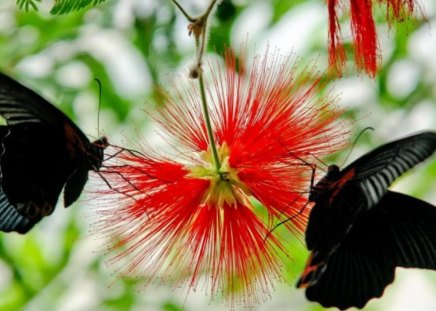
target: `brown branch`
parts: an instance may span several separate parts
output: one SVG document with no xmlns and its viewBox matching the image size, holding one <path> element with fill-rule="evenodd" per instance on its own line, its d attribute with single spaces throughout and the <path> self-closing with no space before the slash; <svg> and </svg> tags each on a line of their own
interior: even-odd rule
<svg viewBox="0 0 436 311">
<path fill-rule="evenodd" d="M 196 48 L 197 48 L 196 55 L 196 61 L 193 67 L 190 71 L 190 78 L 198 78 L 201 71 L 202 61 L 204 53 L 207 43 L 207 30 L 208 22 L 209 18 L 215 7 L 218 4 L 219 0 L 212 0 L 204 13 L 197 17 L 192 17 L 183 7 L 177 0 L 171 0 L 174 4 L 181 12 L 187 19 L 190 23 L 188 27 L 188 31 L 189 35 L 193 34 L 195 38 Z"/>
</svg>

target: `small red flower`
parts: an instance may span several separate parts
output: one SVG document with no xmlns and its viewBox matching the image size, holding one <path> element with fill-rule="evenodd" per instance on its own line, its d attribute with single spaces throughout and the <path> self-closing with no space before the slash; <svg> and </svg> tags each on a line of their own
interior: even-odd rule
<svg viewBox="0 0 436 311">
<path fill-rule="evenodd" d="M 414 13 L 418 7 L 417 0 L 349 0 L 351 13 L 351 28 L 353 36 L 355 52 L 355 61 L 358 69 L 366 72 L 373 77 L 376 75 L 379 56 L 375 22 L 373 16 L 373 3 L 385 4 L 387 8 L 387 19 L 390 25 L 395 21 L 401 21 Z M 327 0 L 329 16 L 329 59 L 330 65 L 334 67 L 340 75 L 346 60 L 346 56 L 341 37 L 340 25 L 338 19 L 338 9 L 342 0 Z"/>
<path fill-rule="evenodd" d="M 344 144 L 345 129 L 338 120 L 341 111 L 336 110 L 329 95 L 319 96 L 320 78 L 307 68 L 297 75 L 291 60 L 277 55 L 256 57 L 251 67 L 238 74 L 237 57 L 227 52 L 224 66 L 217 61 L 210 64 L 205 71 L 213 74 L 206 81 L 206 90 L 218 156 L 221 163 L 220 173 L 216 171 L 208 139 L 197 82 L 187 80 L 176 86 L 174 95 L 165 95 L 167 104 L 151 113 L 152 118 L 161 127 L 162 135 L 173 151 L 166 156 L 156 154 L 150 146 L 140 152 L 122 152 L 116 158 L 117 163 L 102 172 L 113 187 L 108 192 L 117 198 L 103 196 L 108 204 L 99 204 L 95 230 L 113 238 L 107 248 L 114 253 L 108 262 L 116 265 L 119 275 L 143 275 L 150 281 L 157 280 L 164 282 L 184 280 L 190 289 L 203 286 L 211 291 L 212 297 L 218 293 L 230 298 L 231 303 L 242 303 L 249 306 L 258 301 L 259 295 L 267 296 L 274 280 L 282 278 L 281 259 L 288 254 L 284 242 L 275 230 L 266 238 L 273 225 L 300 212 L 305 203 L 302 193 L 308 190 L 309 167 L 303 163 L 332 152 Z M 285 224 L 282 229 L 300 235 L 305 228 L 308 208 L 305 212 Z"/>
</svg>

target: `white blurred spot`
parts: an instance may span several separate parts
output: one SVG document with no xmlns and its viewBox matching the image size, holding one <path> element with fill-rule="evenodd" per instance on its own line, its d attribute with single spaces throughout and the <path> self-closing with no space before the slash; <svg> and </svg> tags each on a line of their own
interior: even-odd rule
<svg viewBox="0 0 436 311">
<path fill-rule="evenodd" d="M 11 282 L 13 278 L 13 276 L 11 270 L 7 264 L 0 260 L 0 290 L 2 291 L 6 290 L 11 286 Z"/>
<path fill-rule="evenodd" d="M 38 54 L 31 56 L 26 57 L 17 64 L 18 71 L 23 73 L 27 76 L 32 77 L 44 77 L 51 73 L 53 69 L 54 65 L 53 60 L 48 54 L 43 52 L 43 53 Z"/>
<path fill-rule="evenodd" d="M 10 31 L 15 25 L 16 27 L 16 22 L 13 15 L 10 10 L 8 10 L 1 8 L 0 11 L 0 33 L 6 33 Z"/>
<path fill-rule="evenodd" d="M 359 107 L 365 108 L 370 107 L 374 107 L 374 105 L 377 105 L 376 100 L 376 95 L 374 87 L 375 86 L 374 81 L 366 77 L 349 77 L 351 78 L 341 79 L 337 80 L 334 84 L 334 89 L 336 93 L 340 95 L 340 103 L 342 107 L 350 108 Z"/>
<path fill-rule="evenodd" d="M 272 46 L 277 47 L 285 54 L 295 51 L 299 56 L 310 50 L 314 41 L 314 32 L 321 25 L 327 25 L 327 21 L 325 5 L 324 3 L 317 1 L 315 2 L 307 1 L 284 15 L 279 22 L 266 33 L 263 39 L 263 43 L 259 44 L 258 50 L 263 52 L 268 44 Z M 327 32 L 325 31 L 325 42 L 327 42 Z M 320 29 L 327 29 L 327 27 L 324 27 Z"/>
<path fill-rule="evenodd" d="M 244 44 L 247 40 L 247 35 L 253 38 L 257 38 L 262 31 L 267 27 L 271 20 L 273 12 L 271 6 L 266 2 L 257 2 L 250 6 L 241 13 L 234 23 L 231 34 L 231 42 L 236 45 Z"/>
<path fill-rule="evenodd" d="M 436 72 L 436 40 L 434 32 L 434 29 L 436 29 L 436 20 L 434 20 L 429 24 L 425 24 L 418 30 L 411 35 L 408 44 L 408 51 L 411 58 L 422 64 L 426 67 L 431 71 Z"/>
<path fill-rule="evenodd" d="M 396 281 L 394 282 L 395 290 L 388 287 L 388 291 L 393 291 L 389 298 L 391 304 L 386 304 L 386 311 L 399 311 L 422 310 L 436 310 L 436 297 L 434 294 L 435 289 L 433 283 L 425 275 L 429 273 L 435 273 L 424 270 L 410 269 L 396 269 Z"/>
<path fill-rule="evenodd" d="M 143 58 L 136 49 L 134 49 L 129 41 L 123 34 L 116 31 L 87 28 L 84 32 L 81 38 L 78 39 L 78 47 L 92 55 L 104 64 L 112 80 L 115 89 L 123 96 L 128 98 L 137 97 L 149 91 L 151 87 L 151 77 L 147 66 Z"/>
<path fill-rule="evenodd" d="M 89 84 L 90 79 L 92 78 L 91 73 L 88 67 L 83 63 L 79 61 L 74 61 L 66 64 L 58 69 L 56 73 L 56 78 L 61 85 L 71 88 L 75 88 L 79 89 L 84 87 Z"/>
<path fill-rule="evenodd" d="M 395 97 L 399 99 L 403 98 L 410 94 L 417 86 L 419 79 L 420 74 L 421 74 L 419 69 L 414 62 L 407 60 L 402 60 L 394 63 L 389 72 L 387 81 L 387 85 L 389 93 Z"/>
</svg>

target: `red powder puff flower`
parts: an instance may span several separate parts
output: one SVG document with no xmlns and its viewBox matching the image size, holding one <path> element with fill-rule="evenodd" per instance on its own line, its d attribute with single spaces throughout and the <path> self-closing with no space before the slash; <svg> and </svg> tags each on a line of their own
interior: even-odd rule
<svg viewBox="0 0 436 311">
<path fill-rule="evenodd" d="M 227 53 L 224 66 L 218 60 L 205 67 L 205 72 L 211 72 L 212 76 L 206 79 L 206 92 L 217 153 L 222 168 L 217 172 L 209 144 L 205 120 L 202 113 L 200 92 L 196 82 L 183 79 L 176 87 L 173 95 L 165 95 L 166 105 L 155 110 L 151 115 L 172 151 L 166 150 L 167 156 L 159 155 L 150 146 L 139 152 L 122 152 L 115 158 L 116 162 L 105 175 L 112 188 L 108 192 L 116 197 L 104 195 L 97 209 L 98 219 L 93 230 L 112 238 L 107 249 L 113 253 L 107 263 L 116 265 L 117 275 L 144 276 L 148 281 L 173 282 L 180 281 L 187 282 L 188 289 L 195 289 L 200 286 L 210 291 L 212 297 L 219 293 L 230 299 L 231 304 L 240 303 L 249 306 L 268 295 L 274 280 L 282 278 L 281 261 L 288 254 L 283 239 L 274 231 L 266 238 L 273 225 L 300 212 L 305 203 L 302 193 L 308 190 L 311 170 L 304 162 L 337 150 L 345 141 L 346 134 L 343 124 L 338 119 L 340 112 L 333 107 L 333 101 L 329 93 L 320 97 L 320 78 L 307 68 L 297 75 L 290 59 L 277 55 L 256 57 L 251 67 L 238 74 L 237 58 L 231 53 Z M 300 235 L 305 227 L 308 207 L 301 215 L 286 223 L 280 230 Z"/>
<path fill-rule="evenodd" d="M 417 0 L 349 0 L 351 12 L 351 28 L 353 36 L 355 52 L 355 61 L 358 69 L 367 72 L 370 76 L 374 77 L 377 71 L 377 63 L 379 58 L 377 38 L 375 22 L 373 16 L 373 2 L 385 3 L 387 8 L 387 15 L 388 23 L 391 25 L 393 21 L 402 21 L 416 11 L 418 6 Z M 330 65 L 334 67 L 340 75 L 345 64 L 346 58 L 344 47 L 341 39 L 340 26 L 338 19 L 338 8 L 342 0 L 327 0 L 329 16 L 329 59 Z"/>
</svg>

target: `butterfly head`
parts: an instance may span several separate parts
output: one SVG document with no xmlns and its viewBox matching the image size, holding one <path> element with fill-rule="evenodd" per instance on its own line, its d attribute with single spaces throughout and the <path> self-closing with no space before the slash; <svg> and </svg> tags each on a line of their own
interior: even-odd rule
<svg viewBox="0 0 436 311">
<path fill-rule="evenodd" d="M 329 165 L 328 168 L 327 174 L 314 186 L 312 188 L 309 195 L 309 201 L 311 202 L 315 202 L 319 200 L 327 193 L 328 193 L 328 190 L 332 184 L 334 182 L 339 179 L 341 174 L 340 172 L 340 168 L 336 165 Z"/>
<path fill-rule="evenodd" d="M 91 144 L 89 148 L 88 165 L 89 169 L 91 169 L 95 171 L 99 171 L 102 165 L 103 160 L 104 156 L 104 150 L 108 147 L 109 143 L 107 138 L 104 136 L 99 139 L 91 143 Z"/>
</svg>

